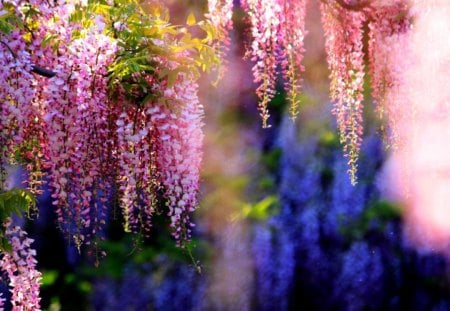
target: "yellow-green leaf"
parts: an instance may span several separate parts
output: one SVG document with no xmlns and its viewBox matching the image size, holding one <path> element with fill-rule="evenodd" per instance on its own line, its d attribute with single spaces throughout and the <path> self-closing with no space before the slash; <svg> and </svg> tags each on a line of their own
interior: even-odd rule
<svg viewBox="0 0 450 311">
<path fill-rule="evenodd" d="M 192 26 L 196 24 L 196 20 L 194 14 L 191 12 L 187 18 L 186 24 L 190 26 Z"/>
</svg>

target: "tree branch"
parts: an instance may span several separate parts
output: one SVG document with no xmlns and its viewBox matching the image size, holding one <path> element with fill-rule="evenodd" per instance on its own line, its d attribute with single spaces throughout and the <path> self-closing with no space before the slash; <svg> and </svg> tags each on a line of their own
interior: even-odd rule
<svg viewBox="0 0 450 311">
<path fill-rule="evenodd" d="M 360 11 L 370 6 L 371 2 L 371 0 L 359 0 L 361 1 L 355 0 L 350 0 L 348 4 L 345 0 L 332 0 L 334 1 L 341 7 L 344 9 L 352 11 Z M 326 3 L 324 4 L 330 5 L 330 1 L 333 1 L 331 0 L 321 0 L 321 2 Z"/>
<path fill-rule="evenodd" d="M 350 3 L 347 3 L 343 0 L 335 0 L 339 5 L 345 9 L 350 10 L 356 11 L 360 11 L 367 7 L 371 4 L 371 0 L 363 0 L 359 1 L 351 0 Z"/>
<path fill-rule="evenodd" d="M 37 66 L 33 64 L 32 65 L 32 69 L 31 71 L 39 75 L 49 78 L 53 77 L 57 74 L 56 73 L 48 69 L 42 68 Z"/>
<path fill-rule="evenodd" d="M 32 67 L 31 71 L 39 75 L 49 78 L 53 77 L 57 74 L 56 73 L 48 69 L 42 68 L 33 64 L 32 63 Z M 6 42 L 0 40 L 0 43 L 4 45 L 9 51 L 14 58 L 15 59 L 17 59 L 17 56 L 11 48 Z"/>
</svg>

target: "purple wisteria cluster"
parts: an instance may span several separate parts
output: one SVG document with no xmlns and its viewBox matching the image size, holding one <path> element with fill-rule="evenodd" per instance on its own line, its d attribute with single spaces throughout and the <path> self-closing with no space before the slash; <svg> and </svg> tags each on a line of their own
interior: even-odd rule
<svg viewBox="0 0 450 311">
<path fill-rule="evenodd" d="M 359 172 L 359 183 L 354 187 L 345 173 L 347 166 L 338 151 L 338 144 L 320 139 L 321 131 L 314 137 L 299 138 L 297 127 L 286 118 L 280 126 L 277 147 L 282 150 L 277 176 L 281 208 L 279 213 L 254 229 L 253 249 L 255 261 L 257 284 L 255 290 L 258 310 L 291 310 L 295 305 L 311 310 L 397 310 L 402 309 L 417 310 L 434 309 L 439 310 L 450 307 L 449 283 L 447 279 L 445 258 L 439 255 L 421 253 L 411 248 L 402 233 L 401 215 L 393 204 L 386 202 L 377 186 L 384 155 L 380 139 L 371 134 L 364 139 L 360 161 L 366 170 Z"/>
<path fill-rule="evenodd" d="M 94 309 L 100 311 L 105 310 L 166 310 L 170 311 L 185 310 L 202 310 L 202 302 L 204 299 L 205 284 L 204 277 L 199 276 L 196 271 L 187 265 L 182 265 L 178 262 L 174 262 L 163 256 L 157 260 L 157 265 L 145 264 L 140 266 L 132 265 L 125 267 L 123 276 L 119 281 L 108 277 L 104 277 L 100 278 L 94 283 L 95 289 L 91 297 L 91 302 Z"/>
</svg>

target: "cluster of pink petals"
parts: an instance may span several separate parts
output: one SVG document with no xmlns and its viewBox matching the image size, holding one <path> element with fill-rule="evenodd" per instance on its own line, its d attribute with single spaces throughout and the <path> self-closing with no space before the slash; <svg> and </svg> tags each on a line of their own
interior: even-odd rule
<svg viewBox="0 0 450 311">
<path fill-rule="evenodd" d="M 331 84 L 330 91 L 331 98 L 335 103 L 333 113 L 336 117 L 341 141 L 344 147 L 344 153 L 348 160 L 350 178 L 352 183 L 356 183 L 356 172 L 363 132 L 363 92 L 365 73 L 365 57 L 363 45 L 365 25 L 369 24 L 369 69 L 372 76 L 373 94 L 378 104 L 379 115 L 398 115 L 396 105 L 384 103 L 396 83 L 396 71 L 401 66 L 394 66 L 389 54 L 390 49 L 399 41 L 395 39 L 410 28 L 410 17 L 406 0 L 377 0 L 371 1 L 323 0 L 321 4 L 322 21 L 326 40 L 327 59 L 330 71 Z M 258 85 L 256 92 L 259 99 L 259 109 L 263 123 L 266 128 L 269 115 L 268 105 L 275 94 L 276 79 L 279 67 L 284 78 L 285 88 L 290 105 L 290 114 L 294 118 L 298 113 L 303 68 L 302 63 L 304 53 L 305 21 L 307 0 L 294 1 L 268 0 L 243 0 L 240 5 L 247 12 L 251 30 L 252 42 L 248 52 L 255 64 L 253 68 L 254 80 Z M 222 12 L 214 9 L 218 2 L 210 0 L 210 20 L 221 20 Z M 394 121 L 390 124 L 389 137 L 393 142 L 397 134 Z M 396 96 L 391 102 L 401 102 L 401 96 Z M 409 117 L 403 115 L 396 118 Z"/>
<path fill-rule="evenodd" d="M 226 65 L 225 57 L 231 43 L 230 34 L 230 30 L 232 29 L 233 25 L 232 17 L 233 13 L 233 0 L 208 0 L 208 9 L 209 13 L 206 14 L 206 17 L 214 28 L 217 33 L 216 41 L 212 43 L 213 46 L 216 50 L 216 52 L 222 63 L 221 65 Z M 220 66 L 219 71 L 219 79 L 222 78 L 225 73 L 225 66 Z"/>
<path fill-rule="evenodd" d="M 399 128 L 399 124 L 403 122 L 402 120 L 410 120 L 412 116 L 412 110 L 404 111 L 402 107 L 409 106 L 406 95 L 401 93 L 400 85 L 402 84 L 401 77 L 403 71 L 410 66 L 411 58 L 407 56 L 410 52 L 408 43 L 410 30 L 412 29 L 411 16 L 406 1 L 391 1 L 384 3 L 378 3 L 377 9 L 373 10 L 369 24 L 369 65 L 372 89 L 372 95 L 377 105 L 378 114 L 385 124 L 382 125 L 382 132 L 386 143 L 390 146 L 397 146 L 401 141 Z"/>
<path fill-rule="evenodd" d="M 198 191 L 199 177 L 199 169 L 202 156 L 202 144 L 203 138 L 202 127 L 203 109 L 198 100 L 197 92 L 198 84 L 184 74 L 179 74 L 175 85 L 171 87 L 153 81 L 151 77 L 147 77 L 150 83 L 155 85 L 154 92 L 163 92 L 163 98 L 176 109 L 171 109 L 161 104 L 150 101 L 140 108 L 122 100 L 122 107 L 116 122 L 119 177 L 120 205 L 123 213 L 126 231 L 136 231 L 143 228 L 147 233 L 151 226 L 150 217 L 154 212 L 155 203 L 158 199 L 157 192 L 162 191 L 166 199 L 174 237 L 179 242 L 189 239 L 192 225 L 189 219 L 189 214 L 194 211 L 197 205 L 196 195 Z"/>
<path fill-rule="evenodd" d="M 392 83 L 386 93 L 386 109 L 389 125 L 395 139 L 388 171 L 391 176 L 389 187 L 395 191 L 396 197 L 402 204 L 405 214 L 405 232 L 410 241 L 423 250 L 449 254 L 450 237 L 449 210 L 450 186 L 450 152 L 447 142 L 450 138 L 450 90 L 449 85 L 450 61 L 450 46 L 447 35 L 450 30 L 450 3 L 442 0 L 415 0 L 410 2 L 409 16 L 404 14 L 399 15 L 415 21 L 407 29 L 386 35 L 387 39 L 394 43 L 387 57 L 389 64 L 393 69 L 390 74 Z"/>
<path fill-rule="evenodd" d="M 195 78 L 179 73 L 175 86 L 168 88 L 165 80 L 149 75 L 147 83 L 155 89 L 147 91 L 162 94 L 163 100 L 135 103 L 125 96 L 126 92 L 119 81 L 113 97 L 108 92 L 108 69 L 115 59 L 120 49 L 115 38 L 105 34 L 105 23 L 99 15 L 89 29 L 72 21 L 71 16 L 80 5 L 85 5 L 87 1 L 61 1 L 55 5 L 45 0 L 19 1 L 12 1 L 19 17 L 25 11 L 24 6 L 31 5 L 40 13 L 34 17 L 39 26 L 32 31 L 31 42 L 24 39 L 24 33 L 14 32 L 1 38 L 8 45 L 0 44 L 0 75 L 5 82 L 0 87 L 0 110 L 1 116 L 0 133 L 2 162 L 17 149 L 23 150 L 22 158 L 29 161 L 26 166 L 32 176 L 29 187 L 37 189 L 44 174 L 47 174 L 60 227 L 77 245 L 86 244 L 102 229 L 107 215 L 106 204 L 113 198 L 117 200 L 122 211 L 126 231 L 149 233 L 151 220 L 162 194 L 167 203 L 174 236 L 179 240 L 188 239 L 191 225 L 188 214 L 196 208 L 202 140 L 202 108 L 198 101 Z M 54 71 L 56 76 L 48 78 L 32 74 L 32 63 Z M 175 69 L 179 65 L 160 58 L 161 68 Z M 226 17 L 231 22 L 232 2 L 225 4 L 230 13 Z M 221 20 L 220 25 L 227 29 L 231 26 Z M 136 73 L 136 79 L 141 79 L 140 74 Z"/>
<path fill-rule="evenodd" d="M 45 152 L 50 178 L 50 185 L 54 190 L 52 195 L 54 199 L 53 203 L 57 208 L 58 219 L 62 228 L 79 245 L 91 234 L 95 234 L 103 221 L 104 212 L 102 203 L 106 201 L 106 189 L 110 188 L 105 178 L 110 142 L 108 121 L 109 109 L 107 97 L 107 69 L 113 58 L 116 50 L 115 43 L 108 37 L 102 34 L 102 23 L 97 23 L 88 29 L 84 29 L 84 38 L 72 40 L 73 33 L 80 30 L 79 25 L 68 22 L 75 9 L 74 3 L 68 2 L 51 9 L 41 3 L 40 8 L 45 12 L 39 21 L 41 25 L 33 42 L 35 60 L 58 74 L 52 79 L 40 78 L 38 86 L 39 92 L 37 99 L 41 105 L 40 110 L 44 122 L 42 130 L 47 140 Z M 42 49 L 42 39 L 50 34 L 62 41 L 58 46 L 58 54 L 54 53 L 52 44 Z"/>
<path fill-rule="evenodd" d="M 40 310 L 40 305 L 39 290 L 41 278 L 41 273 L 36 268 L 36 251 L 31 248 L 33 240 L 27 237 L 27 234 L 18 227 L 12 226 L 10 220 L 5 223 L 5 235 L 7 239 L 11 244 L 12 248 L 12 252 L 4 252 L 3 257 L 0 261 L 0 268 L 5 272 L 8 277 L 11 294 L 12 311 L 33 311 Z M 0 299 L 3 304 L 3 298 Z"/>
<path fill-rule="evenodd" d="M 298 0 L 296 1 L 284 1 L 282 14 L 280 16 L 279 40 L 281 48 L 279 52 L 279 60 L 284 78 L 285 89 L 290 106 L 290 115 L 293 119 L 299 114 L 299 97 L 301 88 L 302 76 L 304 69 L 302 62 L 304 54 L 304 40 L 306 33 L 305 25 L 307 0 Z"/>
<path fill-rule="evenodd" d="M 275 93 L 276 80 L 277 76 L 278 53 L 283 47 L 279 44 L 283 43 L 279 39 L 279 30 L 283 25 L 280 24 L 283 11 L 283 1 L 275 0 L 244 0 L 241 5 L 247 12 L 249 16 L 252 40 L 249 53 L 251 56 L 251 60 L 255 63 L 253 67 L 254 82 L 258 84 L 256 91 L 259 101 L 259 109 L 262 120 L 263 128 L 268 127 L 268 120 L 270 116 L 268 106 Z"/>
<path fill-rule="evenodd" d="M 38 109 L 34 103 L 36 82 L 31 72 L 31 59 L 30 54 L 26 51 L 21 32 L 17 31 L 13 31 L 7 38 L 1 37 L 0 52 L 0 80 L 9 82 L 0 84 L 0 140 L 1 150 L 0 154 L 1 162 L 9 159 L 14 155 L 16 146 L 21 146 L 21 150 L 25 158 L 32 154 L 36 154 L 37 162 L 30 165 L 30 173 L 32 174 L 35 165 L 39 165 L 39 153 L 37 152 L 40 142 L 40 138 L 39 131 L 35 129 L 39 127 Z M 40 181 L 35 179 L 30 182 L 30 188 L 34 189 Z"/>
<path fill-rule="evenodd" d="M 268 106 L 275 94 L 276 81 L 279 67 L 284 79 L 285 88 L 290 105 L 290 113 L 293 118 L 298 114 L 299 100 L 298 96 L 300 92 L 302 79 L 301 74 L 304 70 L 302 63 L 304 50 L 303 43 L 306 34 L 305 25 L 305 17 L 307 0 L 288 1 L 276 0 L 265 1 L 261 0 L 246 0 L 241 2 L 243 8 L 248 14 L 252 40 L 248 53 L 255 63 L 253 67 L 254 82 L 258 84 L 256 92 L 259 100 L 259 109 L 264 127 L 268 127 L 268 120 L 270 116 Z"/>
<path fill-rule="evenodd" d="M 363 25 L 366 19 L 364 12 L 350 11 L 343 8 L 335 4 L 329 4 L 321 3 L 322 21 L 326 40 L 325 45 L 327 53 L 327 59 L 331 73 L 330 72 L 331 83 L 330 90 L 331 98 L 335 103 L 333 113 L 336 117 L 340 136 L 340 140 L 344 147 L 345 156 L 348 158 L 349 172 L 352 183 L 356 183 L 357 160 L 358 160 L 363 131 L 363 98 L 364 76 L 363 31 Z"/>
<path fill-rule="evenodd" d="M 197 97 L 198 84 L 184 75 L 179 75 L 177 82 L 173 87 L 164 89 L 164 97 L 175 102 L 186 103 L 180 107 L 178 111 L 172 111 L 162 106 L 150 107 L 147 111 L 155 128 L 155 139 L 154 149 L 156 157 L 156 163 L 165 191 L 165 195 L 168 199 L 169 214 L 175 238 L 179 241 L 183 241 L 190 237 L 191 227 L 194 225 L 190 222 L 189 215 L 197 206 L 196 192 L 198 192 L 199 178 L 199 169 L 202 157 L 202 151 L 203 135 L 202 131 L 203 123 L 203 108 Z"/>
<path fill-rule="evenodd" d="M 151 226 L 150 219 L 154 211 L 154 207 L 156 202 L 156 195 L 157 185 L 156 176 L 155 157 L 152 147 L 154 143 L 153 130 L 154 127 L 146 111 L 145 107 L 139 107 L 123 101 L 122 104 L 122 112 L 120 113 L 116 122 L 117 142 L 117 154 L 119 175 L 118 180 L 120 195 L 120 205 L 124 219 L 124 227 L 125 231 L 136 232 L 143 228 L 147 234 Z"/>
</svg>

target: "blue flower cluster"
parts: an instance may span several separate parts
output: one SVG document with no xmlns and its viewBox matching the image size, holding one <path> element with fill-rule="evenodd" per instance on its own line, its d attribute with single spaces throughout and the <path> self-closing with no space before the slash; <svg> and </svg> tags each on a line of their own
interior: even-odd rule
<svg viewBox="0 0 450 311">
<path fill-rule="evenodd" d="M 383 146 L 375 135 L 368 136 L 363 144 L 360 165 L 359 182 L 355 187 L 350 184 L 345 161 L 335 143 L 321 139 L 319 131 L 317 137 L 297 138 L 296 127 L 289 119 L 280 126 L 278 144 L 282 151 L 280 162 L 278 188 L 281 204 L 281 213 L 269 218 L 266 223 L 255 226 L 253 248 L 258 279 L 255 291 L 258 296 L 256 310 L 291 310 L 297 308 L 308 310 L 450 310 L 450 288 L 447 276 L 447 264 L 445 257 L 435 254 L 422 254 L 410 247 L 402 233 L 401 215 L 393 204 L 384 201 L 375 183 L 383 162 Z"/>
<path fill-rule="evenodd" d="M 93 308 L 98 311 L 105 310 L 111 311 L 118 310 L 165 310 L 169 311 L 186 310 L 202 310 L 202 297 L 204 294 L 204 283 L 203 277 L 198 274 L 195 269 L 186 265 L 179 264 L 162 257 L 157 265 L 131 265 L 127 266 L 122 278 L 118 279 L 114 279 L 110 277 L 102 277 L 97 279 L 94 284 L 94 290 L 91 296 L 91 303 Z"/>
</svg>

